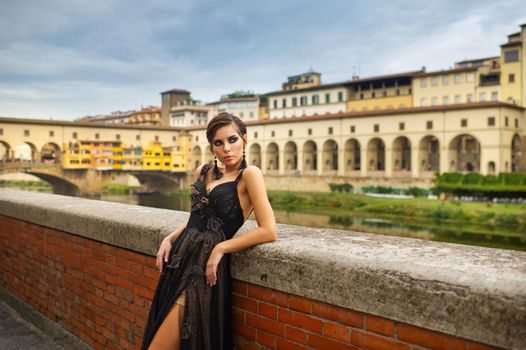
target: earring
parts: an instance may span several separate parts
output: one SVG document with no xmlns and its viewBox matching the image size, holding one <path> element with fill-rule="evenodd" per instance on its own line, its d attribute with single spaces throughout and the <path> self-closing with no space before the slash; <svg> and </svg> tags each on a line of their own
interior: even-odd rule
<svg viewBox="0 0 526 350">
<path fill-rule="evenodd" d="M 238 169 L 242 169 L 247 167 L 247 165 L 245 153 L 245 148 L 243 148 L 243 152 L 242 161 L 240 165 L 240 168 Z"/>
<path fill-rule="evenodd" d="M 223 174 L 219 171 L 219 168 L 217 164 L 217 158 L 215 155 L 214 160 L 213 177 L 216 180 L 221 178 Z"/>
</svg>

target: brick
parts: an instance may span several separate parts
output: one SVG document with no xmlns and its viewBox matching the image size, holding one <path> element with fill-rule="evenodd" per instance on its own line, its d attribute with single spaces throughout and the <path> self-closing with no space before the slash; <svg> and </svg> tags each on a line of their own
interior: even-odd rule
<svg viewBox="0 0 526 350">
<path fill-rule="evenodd" d="M 365 334 L 359 330 L 353 329 L 351 331 L 351 338 L 350 343 L 354 345 L 356 345 L 361 348 L 365 346 Z"/>
<path fill-rule="evenodd" d="M 256 301 L 242 296 L 237 295 L 233 295 L 232 298 L 232 305 L 239 308 L 253 313 L 257 313 L 258 308 L 257 303 Z"/>
<path fill-rule="evenodd" d="M 248 288 L 248 296 L 252 298 L 258 299 L 263 301 L 281 306 L 288 307 L 288 295 L 282 292 L 281 292 L 267 288 L 260 287 L 249 283 Z"/>
<path fill-rule="evenodd" d="M 248 340 L 241 336 L 234 335 L 234 347 L 235 349 L 244 350 L 259 350 L 263 348 L 258 344 L 252 341 Z"/>
<path fill-rule="evenodd" d="M 254 328 L 247 326 L 241 322 L 237 321 L 233 321 L 233 329 L 235 334 L 239 334 L 246 338 L 247 339 L 251 340 L 255 340 L 256 338 L 256 331 Z"/>
<path fill-rule="evenodd" d="M 277 349 L 282 350 L 307 350 L 309 349 L 305 347 L 287 340 L 285 339 L 278 339 L 277 342 Z"/>
<path fill-rule="evenodd" d="M 280 309 L 278 319 L 282 322 L 301 328 L 315 332 L 321 334 L 323 325 L 321 320 L 293 311 L 291 311 L 284 309 Z"/>
<path fill-rule="evenodd" d="M 292 295 L 290 296 L 289 297 L 289 308 L 295 310 L 300 311 L 306 313 L 312 313 L 312 301 L 306 298 Z"/>
<path fill-rule="evenodd" d="M 303 330 L 289 326 L 287 325 L 285 328 L 286 338 L 290 339 L 296 342 L 303 344 L 307 344 L 307 333 Z"/>
<path fill-rule="evenodd" d="M 365 348 L 373 350 L 411 350 L 411 347 L 408 345 L 391 338 L 388 338 L 370 333 L 365 333 L 364 338 L 365 345 L 364 343 Z"/>
<path fill-rule="evenodd" d="M 258 314 L 262 316 L 267 317 L 271 319 L 277 319 L 278 308 L 276 306 L 269 304 L 261 302 L 258 302 Z"/>
<path fill-rule="evenodd" d="M 336 321 L 348 325 L 359 328 L 363 328 L 364 320 L 364 314 L 356 311 L 335 306 L 325 303 L 317 302 L 313 302 L 312 307 L 312 314 L 328 320 Z"/>
<path fill-rule="evenodd" d="M 398 338 L 409 343 L 426 347 L 435 350 L 467 350 L 467 342 L 461 339 L 451 336 L 402 323 L 398 323 L 397 328 L 397 334 Z"/>
<path fill-rule="evenodd" d="M 259 330 L 258 329 L 256 339 L 258 343 L 272 349 L 276 349 L 276 337 L 263 331 Z"/>
<path fill-rule="evenodd" d="M 244 296 L 247 296 L 248 292 L 248 284 L 244 282 L 236 280 L 233 280 L 232 285 L 232 291 L 235 295 L 236 294 Z"/>
<path fill-rule="evenodd" d="M 245 316 L 246 320 L 246 324 L 254 327 L 282 337 L 284 336 L 284 325 L 280 322 L 261 317 L 253 314 L 247 313 Z"/>
<path fill-rule="evenodd" d="M 352 350 L 359 350 L 359 348 L 353 345 L 348 344 L 327 338 L 314 334 L 309 334 L 308 345 L 315 349 L 320 349 L 327 350 L 325 349 Z"/>
<path fill-rule="evenodd" d="M 343 342 L 349 342 L 350 338 L 350 332 L 348 327 L 344 326 L 334 323 L 324 322 L 323 327 L 323 335 Z"/>
<path fill-rule="evenodd" d="M 394 336 L 394 330 L 395 328 L 394 321 L 380 317 L 372 315 L 366 315 L 365 322 L 365 329 L 371 331 L 385 335 L 390 336 Z"/>
</svg>

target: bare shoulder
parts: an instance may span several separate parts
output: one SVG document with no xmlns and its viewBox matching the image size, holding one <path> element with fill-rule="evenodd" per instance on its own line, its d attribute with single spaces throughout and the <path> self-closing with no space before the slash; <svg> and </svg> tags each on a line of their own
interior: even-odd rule
<svg viewBox="0 0 526 350">
<path fill-rule="evenodd" d="M 263 175 L 262 172 L 260 168 L 254 165 L 248 165 L 243 172 L 243 178 L 248 180 L 250 177 L 250 179 L 259 178 L 263 179 Z"/>
</svg>

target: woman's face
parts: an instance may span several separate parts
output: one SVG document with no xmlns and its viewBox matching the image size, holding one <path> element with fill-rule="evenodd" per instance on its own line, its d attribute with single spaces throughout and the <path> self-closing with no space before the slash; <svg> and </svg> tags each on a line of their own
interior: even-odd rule
<svg viewBox="0 0 526 350">
<path fill-rule="evenodd" d="M 244 139 L 239 134 L 233 123 L 231 123 L 217 130 L 212 141 L 212 151 L 221 163 L 229 167 L 235 165 L 242 160 L 242 156 L 244 144 Z"/>
</svg>

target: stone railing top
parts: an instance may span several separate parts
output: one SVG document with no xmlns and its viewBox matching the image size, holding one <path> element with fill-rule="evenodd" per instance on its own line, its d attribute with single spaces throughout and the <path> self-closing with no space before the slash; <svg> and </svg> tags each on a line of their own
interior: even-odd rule
<svg viewBox="0 0 526 350">
<path fill-rule="evenodd" d="M 507 348 L 526 348 L 526 252 L 477 247 L 331 229 L 324 229 L 278 224 L 278 241 L 235 253 L 232 260 L 232 275 L 237 279 L 340 306 L 396 320 L 469 339 Z M 161 239 L 188 219 L 189 213 L 55 195 L 0 189 L 0 214 L 151 255 L 155 255 Z M 256 227 L 256 223 L 250 219 L 240 230 L 240 234 Z"/>
</svg>

